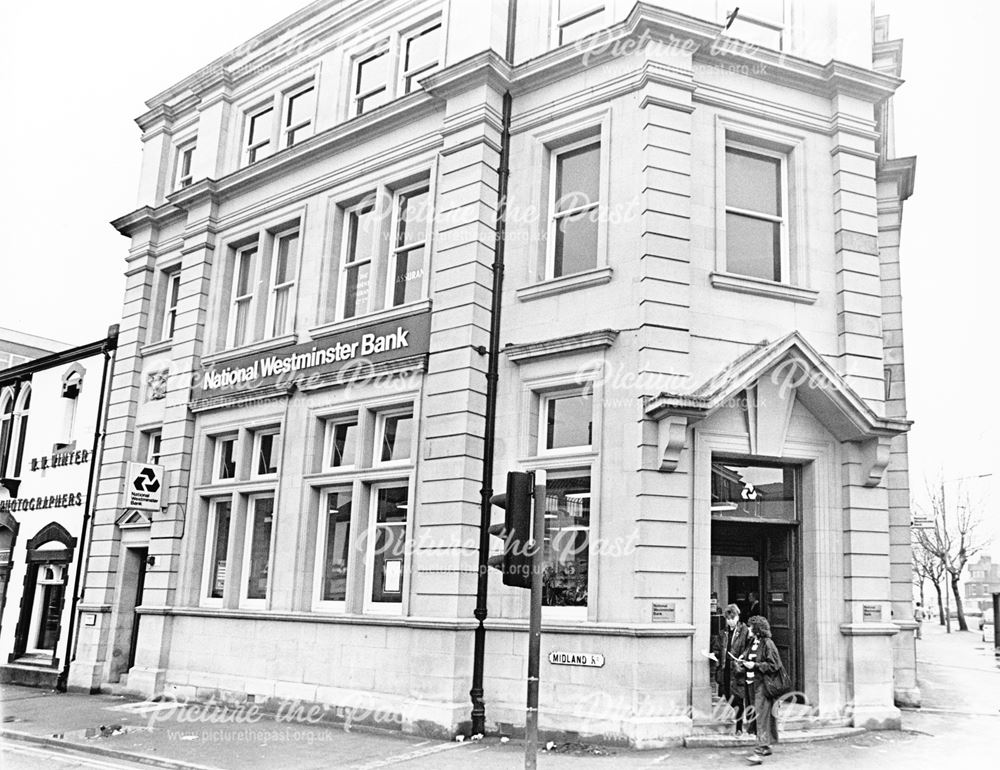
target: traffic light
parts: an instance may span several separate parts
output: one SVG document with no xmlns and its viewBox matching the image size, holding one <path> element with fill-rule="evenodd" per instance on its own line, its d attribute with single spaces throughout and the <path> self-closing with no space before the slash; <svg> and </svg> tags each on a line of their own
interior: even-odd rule
<svg viewBox="0 0 1000 770">
<path fill-rule="evenodd" d="M 504 553 L 488 558 L 488 565 L 502 571 L 504 585 L 531 589 L 532 548 L 530 544 L 533 504 L 534 474 L 526 472 L 507 472 L 506 494 L 493 495 L 490 503 L 505 510 L 504 523 L 490 526 L 489 532 L 503 541 Z"/>
</svg>

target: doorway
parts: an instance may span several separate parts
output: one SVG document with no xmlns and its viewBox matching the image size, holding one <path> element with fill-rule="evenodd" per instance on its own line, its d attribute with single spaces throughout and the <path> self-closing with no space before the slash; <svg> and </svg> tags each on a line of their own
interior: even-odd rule
<svg viewBox="0 0 1000 770">
<path fill-rule="evenodd" d="M 147 565 L 148 553 L 148 548 L 129 549 L 131 559 L 136 560 L 136 572 L 134 598 L 132 608 L 132 624 L 128 657 L 126 671 L 131 669 L 135 663 L 140 617 L 137 611 L 142 602 Z"/>
<path fill-rule="evenodd" d="M 769 621 L 774 642 L 796 690 L 803 690 L 803 669 L 800 532 L 799 519 L 799 468 L 789 465 L 715 461 L 712 466 L 711 573 L 710 631 L 715 635 L 725 624 L 723 612 L 727 605 L 735 604 L 739 609 L 742 622 L 754 615 L 761 615 Z"/>
</svg>

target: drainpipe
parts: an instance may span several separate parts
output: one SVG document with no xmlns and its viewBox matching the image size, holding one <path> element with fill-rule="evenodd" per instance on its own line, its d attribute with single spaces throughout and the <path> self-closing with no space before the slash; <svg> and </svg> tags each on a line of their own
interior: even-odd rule
<svg viewBox="0 0 1000 770">
<path fill-rule="evenodd" d="M 486 392 L 483 469 L 481 495 L 477 597 L 474 617 L 478 622 L 474 636 L 473 682 L 470 692 L 472 704 L 472 735 L 485 735 L 485 709 L 483 684 L 487 609 L 489 540 L 489 530 L 492 508 L 490 500 L 493 495 L 494 456 L 498 379 L 498 369 L 504 265 L 507 194 L 508 187 L 510 152 L 510 131 L 512 99 L 508 88 L 503 95 L 502 110 L 501 149 L 498 173 L 498 201 L 496 219 L 496 241 L 494 256 Z M 517 0 L 508 0 L 505 61 L 513 68 Z"/>
<path fill-rule="evenodd" d="M 109 372 L 113 366 L 118 343 L 119 325 L 111 325 L 102 348 L 104 358 L 98 416 L 92 445 L 91 460 L 78 553 L 80 561 L 74 577 L 74 584 L 66 639 L 67 643 L 64 667 L 58 678 L 56 690 L 66 692 L 71 662 L 76 658 L 75 622 L 83 573 L 87 567 L 92 539 L 88 539 L 87 535 L 91 525 L 91 508 L 94 501 L 95 486 L 99 481 L 99 472 L 100 466 L 99 453 L 103 454 L 102 440 L 105 434 L 110 400 Z"/>
</svg>

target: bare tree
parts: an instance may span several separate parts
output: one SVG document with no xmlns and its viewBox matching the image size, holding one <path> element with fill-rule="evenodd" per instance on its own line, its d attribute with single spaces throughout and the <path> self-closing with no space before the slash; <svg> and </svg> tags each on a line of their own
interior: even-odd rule
<svg viewBox="0 0 1000 770">
<path fill-rule="evenodd" d="M 979 535 L 980 518 L 977 505 L 973 504 L 969 495 L 960 488 L 957 496 L 959 503 L 954 511 L 949 511 L 944 482 L 939 482 L 936 487 L 929 484 L 927 488 L 930 505 L 929 517 L 933 525 L 916 531 L 917 547 L 931 556 L 942 574 L 940 579 L 945 578 L 951 586 L 960 630 L 968 631 L 959 585 L 962 574 L 968 563 L 990 543 Z"/>
<path fill-rule="evenodd" d="M 929 581 L 935 589 L 938 609 L 938 620 L 941 625 L 945 625 L 945 617 L 942 588 L 944 584 L 944 566 L 923 543 L 923 532 L 919 529 L 915 531 L 913 541 L 913 569 L 915 581 L 918 585 L 922 607 L 926 610 L 927 605 L 925 600 L 924 591 L 925 582 Z"/>
</svg>

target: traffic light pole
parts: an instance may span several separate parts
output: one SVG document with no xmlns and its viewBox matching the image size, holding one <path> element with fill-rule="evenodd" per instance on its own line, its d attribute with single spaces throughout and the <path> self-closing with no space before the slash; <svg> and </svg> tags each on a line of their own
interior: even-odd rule
<svg viewBox="0 0 1000 770">
<path fill-rule="evenodd" d="M 538 734 L 538 714 L 543 572 L 544 540 L 544 529 L 546 502 L 546 474 L 544 470 L 537 470 L 534 474 L 531 587 L 529 624 L 526 720 L 525 770 L 534 770 L 537 766 Z"/>
</svg>

